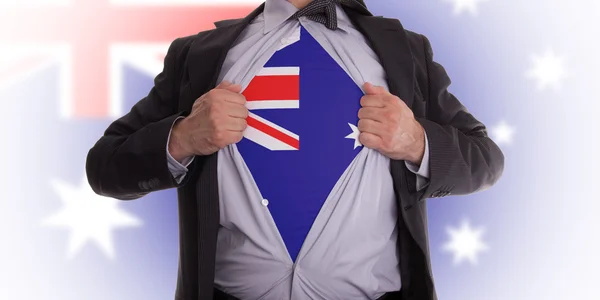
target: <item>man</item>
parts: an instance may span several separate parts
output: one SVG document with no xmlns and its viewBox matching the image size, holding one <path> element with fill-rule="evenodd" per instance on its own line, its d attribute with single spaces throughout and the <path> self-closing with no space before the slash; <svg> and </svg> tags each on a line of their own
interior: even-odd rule
<svg viewBox="0 0 600 300">
<path fill-rule="evenodd" d="M 177 187 L 180 219 L 180 262 L 175 300 L 215 299 L 437 299 L 431 271 L 427 233 L 426 199 L 454 194 L 463 195 L 490 188 L 501 176 L 505 162 L 502 152 L 487 135 L 486 129 L 447 89 L 450 81 L 442 66 L 433 61 L 430 43 L 425 36 L 404 30 L 398 20 L 372 16 L 361 0 L 268 0 L 244 19 L 216 22 L 217 28 L 173 41 L 167 54 L 163 72 L 156 77 L 154 87 L 129 113 L 112 123 L 89 153 L 86 166 L 89 182 L 96 193 L 124 200 L 137 199 L 153 191 Z"/>
</svg>

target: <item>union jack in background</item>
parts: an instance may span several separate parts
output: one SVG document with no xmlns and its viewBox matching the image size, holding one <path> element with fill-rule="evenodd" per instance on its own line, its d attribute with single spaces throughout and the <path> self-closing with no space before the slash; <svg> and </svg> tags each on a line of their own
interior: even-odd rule
<svg viewBox="0 0 600 300">
<path fill-rule="evenodd" d="M 178 261 L 177 203 L 174 190 L 153 193 L 137 201 L 123 202 L 95 195 L 86 183 L 84 168 L 86 153 L 113 120 L 125 113 L 151 89 L 153 77 L 161 71 L 165 52 L 172 39 L 215 27 L 213 21 L 244 16 L 262 2 L 257 0 L 113 0 L 4 0 L 0 2 L 0 97 L 2 105 L 2 177 L 0 181 L 0 299 L 55 299 L 66 300 L 173 299 Z M 599 180 L 600 127 L 598 86 L 600 65 L 600 4 L 594 0 L 561 1 L 555 0 L 432 0 L 412 1 L 372 0 L 366 2 L 373 14 L 400 19 L 406 28 L 426 35 L 432 43 L 436 61 L 443 65 L 454 82 L 450 89 L 477 118 L 487 125 L 490 136 L 502 147 L 507 159 L 504 176 L 493 188 L 476 194 L 432 199 L 428 202 L 432 262 L 439 299 L 600 299 L 597 271 L 600 267 L 600 199 L 594 190 Z M 299 105 L 293 95 L 275 95 L 249 102 L 253 109 Z M 280 141 L 275 146 L 294 147 Z"/>
</svg>

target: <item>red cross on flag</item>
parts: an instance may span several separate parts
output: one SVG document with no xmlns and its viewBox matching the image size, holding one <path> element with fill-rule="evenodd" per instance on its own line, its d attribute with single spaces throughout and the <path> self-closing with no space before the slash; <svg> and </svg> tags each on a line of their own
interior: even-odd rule
<svg viewBox="0 0 600 300">
<path fill-rule="evenodd" d="M 60 63 L 58 111 L 62 117 L 117 117 L 123 114 L 122 98 L 123 94 L 122 65 L 126 63 L 155 77 L 162 69 L 163 60 L 169 45 L 175 38 L 194 34 L 214 27 L 214 22 L 219 20 L 244 17 L 264 1 L 257 0 L 19 0 L 20 1 L 0 1 L 0 54 L 0 87 L 21 79 L 50 63 Z"/>
</svg>

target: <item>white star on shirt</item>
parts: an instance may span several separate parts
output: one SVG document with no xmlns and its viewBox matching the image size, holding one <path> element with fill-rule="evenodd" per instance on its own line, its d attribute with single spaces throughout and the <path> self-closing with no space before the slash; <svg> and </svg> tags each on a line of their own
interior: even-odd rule
<svg viewBox="0 0 600 300">
<path fill-rule="evenodd" d="M 115 255 L 114 247 L 112 239 L 112 230 L 122 227 L 136 227 L 142 224 L 140 220 L 118 208 L 119 200 L 111 198 L 100 196 L 94 193 L 85 177 L 78 188 L 59 180 L 53 180 L 51 183 L 55 191 L 59 196 L 63 205 L 62 210 L 49 217 L 42 221 L 42 225 L 46 226 L 55 227 L 66 228 L 70 230 L 67 257 L 71 258 L 80 251 L 88 241 L 93 242 L 106 254 L 109 259 L 114 259 Z"/>
<path fill-rule="evenodd" d="M 349 139 L 353 139 L 355 140 L 354 145 L 354 149 L 359 148 L 357 147 L 363 146 L 359 140 L 359 137 L 360 133 L 357 127 L 354 125 L 350 123 L 348 123 L 352 131 L 353 132 L 345 137 L 345 138 Z"/>
<path fill-rule="evenodd" d="M 478 11 L 476 6 L 480 3 L 478 2 L 484 2 L 489 0 L 443 0 L 446 2 L 450 2 L 454 4 L 454 13 L 455 15 L 459 15 L 465 10 L 469 11 L 473 16 L 477 15 Z"/>
<path fill-rule="evenodd" d="M 510 144 L 512 143 L 512 139 L 515 131 L 515 128 L 509 125 L 506 121 L 502 120 L 502 121 L 490 129 L 490 133 L 495 143 L 499 145 L 502 144 Z"/>
<path fill-rule="evenodd" d="M 537 86 L 538 90 L 543 90 L 551 86 L 555 90 L 559 89 L 563 80 L 568 76 L 564 64 L 565 57 L 556 55 L 551 49 L 547 49 L 543 55 L 532 55 L 531 59 L 533 62 L 533 66 L 527 71 L 526 76 L 537 81 Z"/>
<path fill-rule="evenodd" d="M 472 229 L 467 220 L 463 220 L 461 228 L 458 229 L 447 227 L 447 232 L 450 236 L 451 240 L 443 246 L 443 250 L 454 253 L 454 264 L 457 265 L 467 258 L 474 266 L 478 263 L 477 256 L 481 251 L 485 251 L 489 249 L 481 240 L 481 236 L 485 230 L 484 228 Z"/>
</svg>

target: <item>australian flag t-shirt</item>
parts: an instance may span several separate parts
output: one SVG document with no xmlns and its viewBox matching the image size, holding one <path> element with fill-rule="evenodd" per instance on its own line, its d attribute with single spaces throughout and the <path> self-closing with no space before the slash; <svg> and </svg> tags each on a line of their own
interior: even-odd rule
<svg viewBox="0 0 600 300">
<path fill-rule="evenodd" d="M 276 52 L 252 80 L 243 93 L 247 100 L 250 113 L 244 139 L 236 145 L 263 197 L 268 203 L 268 208 L 292 260 L 295 260 L 314 221 L 335 184 L 361 149 L 358 142 L 357 117 L 363 92 L 338 64 L 305 29 L 300 27 L 300 40 Z"/>
</svg>

